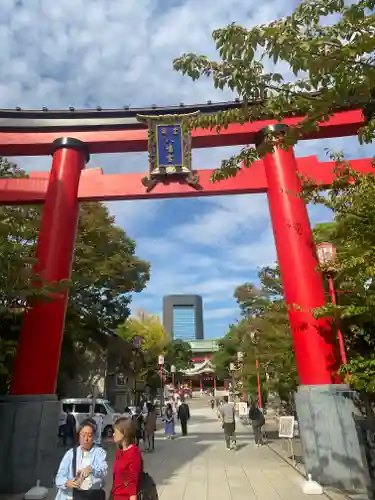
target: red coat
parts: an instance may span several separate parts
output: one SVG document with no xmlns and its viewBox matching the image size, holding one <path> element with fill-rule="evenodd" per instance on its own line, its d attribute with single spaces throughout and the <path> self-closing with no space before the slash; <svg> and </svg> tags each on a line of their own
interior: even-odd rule
<svg viewBox="0 0 375 500">
<path fill-rule="evenodd" d="M 116 500 L 128 500 L 130 496 L 136 495 L 138 492 L 138 487 L 140 475 L 143 466 L 141 453 L 138 447 L 133 445 L 126 450 L 120 449 L 116 452 L 113 468 L 113 483 L 112 494 Z"/>
</svg>

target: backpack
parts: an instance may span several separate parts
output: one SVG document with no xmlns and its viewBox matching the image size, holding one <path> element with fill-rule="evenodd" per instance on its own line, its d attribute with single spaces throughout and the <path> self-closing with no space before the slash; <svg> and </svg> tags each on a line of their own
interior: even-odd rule
<svg viewBox="0 0 375 500">
<path fill-rule="evenodd" d="M 139 483 L 139 490 L 137 496 L 137 500 L 158 500 L 158 495 L 157 491 L 156 484 L 150 474 L 146 472 L 142 469 L 140 474 Z"/>
<path fill-rule="evenodd" d="M 263 412 L 260 411 L 259 419 L 258 422 L 259 420 L 259 425 L 262 426 L 265 424 L 265 418 Z"/>
<path fill-rule="evenodd" d="M 258 408 L 250 408 L 249 415 L 250 420 L 255 421 L 256 421 L 259 426 L 263 426 L 265 423 L 265 418 L 263 412 Z"/>
</svg>

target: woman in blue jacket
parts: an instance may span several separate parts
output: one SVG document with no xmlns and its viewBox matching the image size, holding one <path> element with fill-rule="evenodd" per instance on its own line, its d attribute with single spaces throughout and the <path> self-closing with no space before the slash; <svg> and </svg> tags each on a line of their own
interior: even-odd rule
<svg viewBox="0 0 375 500">
<path fill-rule="evenodd" d="M 67 451 L 61 461 L 57 474 L 55 482 L 58 492 L 55 500 L 73 500 L 73 491 L 91 490 L 93 494 L 89 496 L 96 500 L 100 500 L 105 498 L 104 489 L 104 482 L 107 474 L 108 468 L 106 457 L 106 451 L 95 443 L 96 426 L 90 421 L 82 424 L 79 431 L 79 446 Z"/>
</svg>

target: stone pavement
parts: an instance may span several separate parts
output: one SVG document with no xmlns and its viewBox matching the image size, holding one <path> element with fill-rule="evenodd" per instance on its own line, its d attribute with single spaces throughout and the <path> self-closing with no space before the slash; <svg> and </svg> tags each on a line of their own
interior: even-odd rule
<svg viewBox="0 0 375 500">
<path fill-rule="evenodd" d="M 303 477 L 266 446 L 255 448 L 250 429 L 237 422 L 237 440 L 238 450 L 227 451 L 224 445 L 221 425 L 216 416 L 216 411 L 209 408 L 196 408 L 192 405 L 188 437 L 181 437 L 177 426 L 178 435 L 174 441 L 163 440 L 161 432 L 156 441 L 156 450 L 154 454 L 145 454 L 145 468 L 154 478 L 157 484 L 160 500 L 300 500 L 310 498 L 302 493 L 301 485 Z"/>
<path fill-rule="evenodd" d="M 160 500 L 301 500 L 310 498 L 302 493 L 301 484 L 304 478 L 267 446 L 256 448 L 249 427 L 243 426 L 241 422 L 237 422 L 237 451 L 225 449 L 221 425 L 214 411 L 207 407 L 201 409 L 202 402 L 193 401 L 191 405 L 191 419 L 188 430 L 190 435 L 182 438 L 178 424 L 176 428 L 177 434 L 175 441 L 165 440 L 162 431 L 158 431 L 155 444 L 155 452 L 151 454 L 144 453 L 145 470 L 151 474 L 157 484 Z M 107 494 L 111 488 L 112 466 L 115 448 L 111 443 L 108 447 L 108 462 L 110 466 L 107 484 Z M 0 495 L 0 500 L 22 500 L 23 495 Z M 54 488 L 49 491 L 48 500 L 54 500 L 56 493 Z M 327 499 L 325 495 L 318 498 Z"/>
</svg>

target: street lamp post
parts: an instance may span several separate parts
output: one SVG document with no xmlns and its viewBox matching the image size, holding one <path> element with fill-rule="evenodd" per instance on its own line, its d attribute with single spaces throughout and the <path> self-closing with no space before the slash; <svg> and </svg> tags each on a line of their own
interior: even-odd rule
<svg viewBox="0 0 375 500">
<path fill-rule="evenodd" d="M 176 367 L 175 365 L 171 365 L 171 368 L 170 368 L 172 376 L 172 384 L 174 390 L 175 388 L 175 379 Z"/>
<path fill-rule="evenodd" d="M 164 395 L 163 378 L 164 358 L 164 356 L 163 355 L 159 355 L 158 360 L 159 369 L 160 379 L 160 399 L 161 411 L 164 405 Z"/>
<path fill-rule="evenodd" d="M 327 275 L 329 292 L 332 304 L 335 305 L 337 304 L 335 287 L 334 284 L 334 270 L 332 266 L 329 266 L 334 262 L 336 255 L 336 249 L 333 244 L 327 242 L 316 244 L 317 255 L 319 263 L 322 266 L 326 269 L 325 274 Z M 336 324 L 337 335 L 342 363 L 346 365 L 347 363 L 347 358 L 343 336 L 338 324 Z"/>
<path fill-rule="evenodd" d="M 263 405 L 262 398 L 261 385 L 259 367 L 259 363 L 257 358 L 256 360 L 257 379 L 258 401 L 258 406 L 261 411 L 263 411 Z"/>
<path fill-rule="evenodd" d="M 144 341 L 144 337 L 143 337 L 139 335 L 135 335 L 132 339 L 132 345 L 134 350 L 136 354 L 136 357 L 134 361 L 133 367 L 134 379 L 133 384 L 134 400 L 134 404 L 136 407 L 137 403 L 137 383 L 136 379 L 137 379 L 136 375 L 137 365 L 136 361 L 140 351 L 142 344 Z"/>
<path fill-rule="evenodd" d="M 237 361 L 241 368 L 241 374 L 242 384 L 243 382 L 243 365 L 244 353 L 240 351 L 238 351 L 237 354 Z M 245 402 L 247 398 L 246 396 L 246 392 L 243 388 L 242 397 L 243 398 Z"/>
<path fill-rule="evenodd" d="M 234 402 L 235 397 L 234 380 L 235 366 L 234 362 L 230 363 L 229 370 L 231 374 L 232 386 L 233 400 Z"/>
<path fill-rule="evenodd" d="M 261 388 L 261 384 L 259 368 L 259 363 L 258 359 L 256 359 L 256 363 L 257 381 L 258 403 L 259 408 L 262 412 L 263 410 L 263 405 Z M 251 332 L 250 336 L 253 344 L 256 345 L 256 332 Z"/>
</svg>

